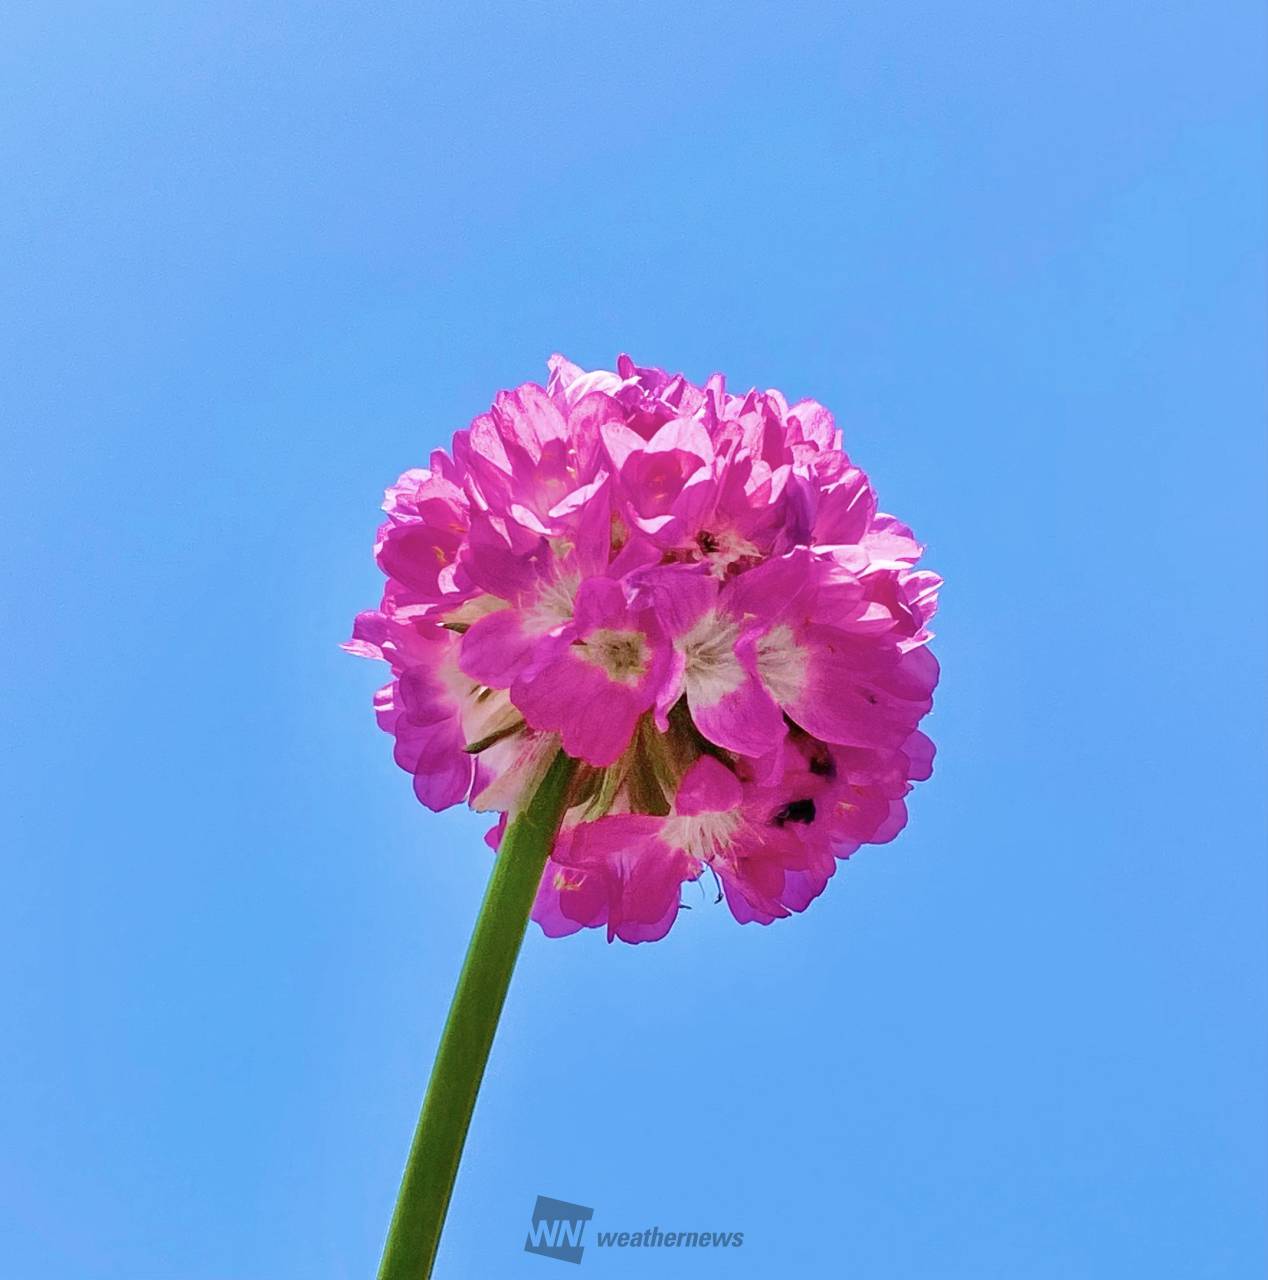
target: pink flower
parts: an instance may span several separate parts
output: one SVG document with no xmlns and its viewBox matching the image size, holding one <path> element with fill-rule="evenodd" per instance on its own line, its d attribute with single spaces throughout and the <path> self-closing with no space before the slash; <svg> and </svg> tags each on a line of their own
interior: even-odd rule
<svg viewBox="0 0 1268 1280">
<path fill-rule="evenodd" d="M 534 917 L 551 937 L 597 926 L 630 943 L 662 938 L 677 917 L 684 882 L 707 879 L 738 921 L 767 923 L 802 910 L 823 890 L 839 862 L 864 844 L 888 842 L 906 825 L 906 794 L 932 770 L 933 745 L 917 727 L 930 710 L 939 668 L 928 647 L 940 578 L 916 567 L 922 550 L 907 526 L 879 511 L 869 480 L 845 455 L 831 414 L 812 400 L 791 405 L 776 391 L 730 395 L 720 374 L 700 386 L 620 357 L 616 370 L 587 372 L 556 355 L 547 384 L 505 392 L 424 469 L 408 470 L 388 492 L 375 555 L 387 579 L 379 610 L 360 615 L 347 649 L 389 662 L 393 680 L 376 694 L 376 712 L 422 802 L 435 809 L 461 802 L 501 816 L 490 843 L 532 792 L 560 747 L 579 761 L 567 812 L 539 890 Z"/>
</svg>

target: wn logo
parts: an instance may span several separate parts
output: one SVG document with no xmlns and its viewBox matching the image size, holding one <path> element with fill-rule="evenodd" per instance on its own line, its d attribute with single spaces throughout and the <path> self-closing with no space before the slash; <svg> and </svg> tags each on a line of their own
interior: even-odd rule
<svg viewBox="0 0 1268 1280">
<path fill-rule="evenodd" d="M 538 1195 L 525 1245 L 525 1251 L 560 1260 L 581 1263 L 583 1250 L 581 1243 L 585 1223 L 593 1217 L 593 1209 Z"/>
</svg>

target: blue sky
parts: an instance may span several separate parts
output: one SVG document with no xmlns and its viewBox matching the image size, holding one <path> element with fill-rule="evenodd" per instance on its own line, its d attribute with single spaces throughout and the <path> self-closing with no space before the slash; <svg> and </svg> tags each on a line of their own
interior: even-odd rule
<svg viewBox="0 0 1268 1280">
<path fill-rule="evenodd" d="M 301 1280 L 372 1275 L 440 1026 L 489 864 L 476 819 L 421 810 L 368 712 L 378 672 L 335 647 L 379 588 L 369 551 L 382 487 L 557 350 L 596 365 L 627 349 L 639 360 L 823 399 L 890 509 L 913 522 L 949 583 L 939 631 L 938 768 L 897 844 L 858 854 L 805 916 L 762 931 L 700 904 L 663 944 L 634 948 L 529 935 L 478 1110 L 440 1262 L 443 1276 L 547 1276 L 568 1266 L 521 1251 L 537 1194 L 593 1206 L 598 1230 L 743 1230 L 743 1248 L 669 1256 L 588 1249 L 582 1275 L 843 1276 L 882 1280 L 1259 1277 L 1263 1263 L 1265 1187 L 1264 668 L 1264 22 L 1258 4 L 1049 3 L 246 6 L 214 4 L 19 5 L 5 20 L 0 121 L 0 519 L 6 659 L 0 798 L 6 842 L 0 1223 L 6 1274 L 50 1280 Z"/>
</svg>

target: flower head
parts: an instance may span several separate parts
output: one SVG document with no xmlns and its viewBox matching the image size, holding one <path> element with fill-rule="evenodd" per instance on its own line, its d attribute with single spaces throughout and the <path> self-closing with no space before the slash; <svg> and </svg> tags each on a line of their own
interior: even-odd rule
<svg viewBox="0 0 1268 1280">
<path fill-rule="evenodd" d="M 766 923 L 804 909 L 823 889 L 838 863 L 863 844 L 890 841 L 906 823 L 905 795 L 932 769 L 933 745 L 917 726 L 930 709 L 939 668 L 927 645 L 941 579 L 916 565 L 923 550 L 905 525 L 879 511 L 870 482 L 846 457 L 830 413 L 812 400 L 791 405 L 776 391 L 730 395 L 718 374 L 701 387 L 620 356 L 616 370 L 587 372 L 556 355 L 545 389 L 532 383 L 498 395 L 493 407 L 388 490 L 375 553 L 387 580 L 380 609 L 359 615 L 347 649 L 389 662 L 393 679 L 376 694 L 375 710 L 422 802 L 436 810 L 461 802 L 501 816 L 490 843 L 529 796 L 560 747 L 580 762 L 564 820 L 539 889 L 534 918 L 553 937 L 596 926 L 630 943 L 662 938 L 676 919 L 683 883 L 708 875 L 738 921 Z"/>
</svg>

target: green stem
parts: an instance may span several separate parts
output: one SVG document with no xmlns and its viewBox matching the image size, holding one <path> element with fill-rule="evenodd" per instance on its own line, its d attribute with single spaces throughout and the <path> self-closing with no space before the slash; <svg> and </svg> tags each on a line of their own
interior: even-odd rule
<svg viewBox="0 0 1268 1280">
<path fill-rule="evenodd" d="M 430 1276 L 478 1091 L 541 876 L 564 810 L 576 762 L 560 751 L 527 806 L 509 826 L 500 847 L 453 998 L 401 1184 L 378 1275 L 379 1280 L 421 1280 Z"/>
</svg>

